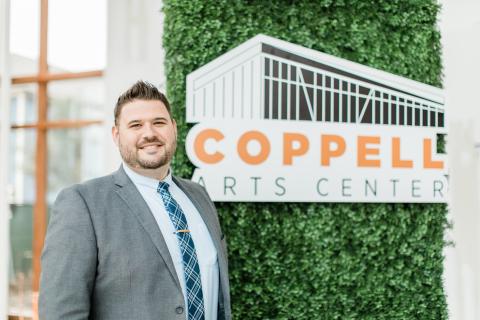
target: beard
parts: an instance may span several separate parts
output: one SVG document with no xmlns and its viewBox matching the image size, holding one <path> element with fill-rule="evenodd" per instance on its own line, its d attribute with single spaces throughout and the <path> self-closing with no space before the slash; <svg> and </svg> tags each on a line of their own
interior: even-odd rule
<svg viewBox="0 0 480 320">
<path fill-rule="evenodd" d="M 121 140 L 119 140 L 119 148 L 120 154 L 124 162 L 133 168 L 150 169 L 157 169 L 164 166 L 169 164 L 172 159 L 176 149 L 176 140 L 174 139 L 170 145 L 164 141 L 160 141 L 158 138 L 154 137 L 152 138 L 146 138 L 144 139 L 134 147 L 132 148 L 126 145 L 122 144 Z M 151 159 L 144 158 L 141 154 L 141 147 L 148 143 L 159 143 L 162 147 L 161 153 L 155 155 L 155 157 Z"/>
</svg>

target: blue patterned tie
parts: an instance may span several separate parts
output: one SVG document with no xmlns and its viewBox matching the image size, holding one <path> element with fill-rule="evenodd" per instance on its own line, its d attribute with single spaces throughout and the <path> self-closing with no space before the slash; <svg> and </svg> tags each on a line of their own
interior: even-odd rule
<svg viewBox="0 0 480 320">
<path fill-rule="evenodd" d="M 173 224 L 177 232 L 176 233 L 180 248 L 183 260 L 185 282 L 186 282 L 188 314 L 188 320 L 203 320 L 205 319 L 202 287 L 199 266 L 194 243 L 189 230 L 186 218 L 180 206 L 172 196 L 168 190 L 169 184 L 165 182 L 161 181 L 158 186 L 157 191 L 161 196 L 166 209 Z"/>
</svg>

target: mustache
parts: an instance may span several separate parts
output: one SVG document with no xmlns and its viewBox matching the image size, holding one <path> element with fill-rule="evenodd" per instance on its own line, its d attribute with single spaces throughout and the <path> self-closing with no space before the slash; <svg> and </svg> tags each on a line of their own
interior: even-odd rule
<svg viewBox="0 0 480 320">
<path fill-rule="evenodd" d="M 145 138 L 137 144 L 137 148 L 141 148 L 148 144 L 157 143 L 162 146 L 165 145 L 165 142 L 161 140 L 156 137 L 153 137 L 149 138 L 147 137 Z"/>
</svg>

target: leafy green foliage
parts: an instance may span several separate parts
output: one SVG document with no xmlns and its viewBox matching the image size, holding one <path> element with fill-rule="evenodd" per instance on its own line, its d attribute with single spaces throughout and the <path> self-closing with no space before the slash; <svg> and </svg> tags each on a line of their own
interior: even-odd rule
<svg viewBox="0 0 480 320">
<path fill-rule="evenodd" d="M 216 203 L 228 241 L 234 319 L 447 319 L 447 308 L 442 285 L 444 230 L 447 225 L 446 206 L 437 204 L 378 204 Z M 259 33 L 265 34 L 436 86 L 441 86 L 440 35 L 435 25 L 439 6 L 434 0 L 397 0 L 357 1 L 349 0 L 285 1 L 236 0 L 232 1 L 164 0 L 165 25 L 163 42 L 166 52 L 167 91 L 179 128 L 179 146 L 173 167 L 177 174 L 188 177 L 194 171 L 182 147 L 189 127 L 185 122 L 186 75 L 192 71 Z"/>
</svg>

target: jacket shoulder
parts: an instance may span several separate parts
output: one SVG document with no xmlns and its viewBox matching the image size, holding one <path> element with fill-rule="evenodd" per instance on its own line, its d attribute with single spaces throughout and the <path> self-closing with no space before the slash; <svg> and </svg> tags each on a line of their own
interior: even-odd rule
<svg viewBox="0 0 480 320">
<path fill-rule="evenodd" d="M 76 193 L 81 195 L 84 197 L 98 196 L 107 192 L 111 191 L 114 183 L 113 173 L 105 176 L 95 178 L 76 184 L 67 187 L 61 190 L 60 194 L 65 194 Z"/>
</svg>

